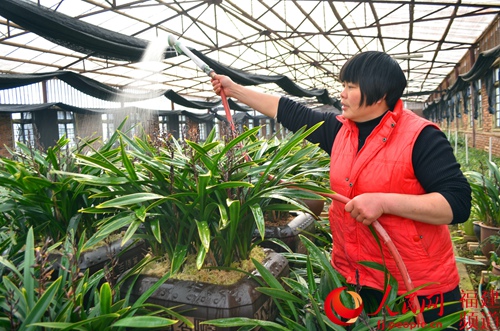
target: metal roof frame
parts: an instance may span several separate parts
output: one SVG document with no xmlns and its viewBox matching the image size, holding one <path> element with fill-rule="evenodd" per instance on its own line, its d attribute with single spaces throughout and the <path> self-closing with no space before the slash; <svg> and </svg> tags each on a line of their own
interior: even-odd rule
<svg viewBox="0 0 500 331">
<path fill-rule="evenodd" d="M 253 74 L 268 75 L 284 75 L 306 89 L 327 89 L 334 98 L 341 89 L 336 77 L 342 65 L 352 55 L 364 50 L 380 50 L 392 55 L 400 64 L 407 76 L 408 84 L 405 100 L 412 102 L 424 102 L 454 69 L 467 52 L 476 48 L 478 39 L 500 13 L 499 0 L 441 0 L 437 1 L 399 0 L 330 1 L 204 0 L 27 0 L 50 9 L 106 29 L 150 41 L 159 47 L 166 47 L 168 36 L 172 35 L 184 44 L 221 63 Z M 77 52 L 43 38 L 0 16 L 0 73 L 41 73 L 59 70 L 73 71 L 114 87 L 158 90 L 171 89 L 186 97 L 210 101 L 218 98 L 212 91 L 209 78 L 186 57 L 173 57 L 147 65 L 134 62 L 107 59 Z M 276 84 L 265 84 L 258 87 L 271 93 L 284 94 Z M 314 98 L 306 102 L 317 103 Z"/>
</svg>

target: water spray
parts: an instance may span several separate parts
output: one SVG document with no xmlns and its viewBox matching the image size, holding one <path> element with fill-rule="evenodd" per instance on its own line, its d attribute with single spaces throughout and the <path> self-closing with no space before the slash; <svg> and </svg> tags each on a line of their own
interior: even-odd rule
<svg viewBox="0 0 500 331">
<path fill-rule="evenodd" d="M 206 74 L 212 78 L 216 75 L 215 71 L 211 68 L 197 56 L 186 47 L 172 35 L 168 35 L 168 44 L 176 50 L 179 54 L 183 54 L 187 56 Z M 221 87 L 220 95 L 221 99 L 226 115 L 228 121 L 233 134 L 233 139 L 236 134 L 236 129 L 231 114 L 227 98 L 226 98 L 224 90 Z"/>
<path fill-rule="evenodd" d="M 371 224 L 388 248 L 395 261 L 398 268 L 402 276 L 407 291 L 412 291 L 414 287 L 406 267 L 399 253 L 392 240 L 377 219 Z M 169 34 L 168 39 L 169 46 L 174 47 L 179 54 L 183 54 L 187 56 L 204 72 L 209 76 L 212 77 L 217 73 L 204 62 L 200 58 L 194 54 L 174 37 Z M 227 117 L 234 135 L 236 133 L 229 106 L 223 89 L 221 86 L 220 95 Z M 419 302 L 415 295 L 411 295 L 410 300 L 412 305 L 417 311 L 416 318 L 418 325 L 425 325 Z M 317 193 L 320 195 L 344 204 L 348 203 L 351 199 L 336 193 L 332 194 L 326 193 Z M 272 175 L 268 175 L 269 179 L 271 180 L 275 177 Z"/>
</svg>

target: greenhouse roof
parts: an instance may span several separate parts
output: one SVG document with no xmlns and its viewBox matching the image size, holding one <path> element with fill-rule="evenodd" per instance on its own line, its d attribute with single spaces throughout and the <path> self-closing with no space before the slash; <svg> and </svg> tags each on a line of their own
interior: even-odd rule
<svg viewBox="0 0 500 331">
<path fill-rule="evenodd" d="M 325 89 L 332 98 L 339 95 L 340 87 L 337 78 L 340 68 L 347 59 L 360 51 L 377 50 L 386 52 L 397 59 L 407 76 L 408 82 L 405 100 L 423 102 L 434 92 L 470 49 L 475 48 L 478 39 L 498 16 L 500 9 L 499 0 L 412 0 L 324 1 L 209 0 L 201 1 L 155 0 L 2 0 L 0 4 L 0 72 L 4 74 L 40 74 L 57 71 L 70 71 L 113 87 L 144 90 L 172 90 L 184 97 L 212 101 L 218 98 L 212 91 L 209 78 L 188 57 L 179 55 L 168 44 L 169 36 L 213 64 L 216 71 L 219 65 L 262 78 L 245 84 L 256 85 L 272 93 L 287 94 L 281 78 L 285 78 L 297 85 L 298 90 L 315 91 Z M 149 61 L 142 61 L 145 49 L 155 51 Z"/>
</svg>

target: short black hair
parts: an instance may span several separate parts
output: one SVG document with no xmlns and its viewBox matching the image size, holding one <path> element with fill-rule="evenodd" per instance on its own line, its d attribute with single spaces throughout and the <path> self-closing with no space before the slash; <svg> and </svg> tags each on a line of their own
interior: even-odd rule
<svg viewBox="0 0 500 331">
<path fill-rule="evenodd" d="M 385 96 L 387 104 L 392 111 L 396 103 L 401 97 L 407 84 L 406 78 L 402 70 L 397 61 L 384 52 L 374 51 L 366 51 L 358 54 L 349 59 L 343 66 L 339 75 L 340 82 L 345 82 L 358 84 L 361 92 L 361 98 L 360 105 L 364 104 L 371 105 Z"/>
</svg>

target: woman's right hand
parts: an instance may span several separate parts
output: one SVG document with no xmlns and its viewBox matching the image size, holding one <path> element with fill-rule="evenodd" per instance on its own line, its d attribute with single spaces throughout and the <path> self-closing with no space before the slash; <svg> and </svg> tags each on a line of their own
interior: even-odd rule
<svg viewBox="0 0 500 331">
<path fill-rule="evenodd" d="M 246 105 L 254 109 L 262 114 L 275 119 L 276 117 L 280 96 L 268 94 L 263 92 L 259 92 L 234 82 L 229 76 L 214 74 L 212 77 L 211 82 L 215 93 L 220 96 L 223 90 L 225 97 L 231 97 Z"/>
<path fill-rule="evenodd" d="M 211 82 L 213 87 L 213 91 L 218 95 L 220 96 L 222 88 L 224 90 L 226 97 L 231 97 L 230 85 L 231 86 L 235 84 L 228 76 L 216 74 L 212 76 Z"/>
</svg>

